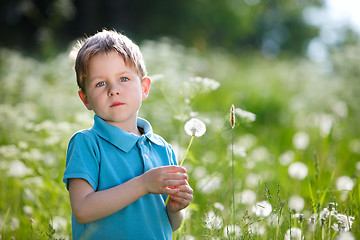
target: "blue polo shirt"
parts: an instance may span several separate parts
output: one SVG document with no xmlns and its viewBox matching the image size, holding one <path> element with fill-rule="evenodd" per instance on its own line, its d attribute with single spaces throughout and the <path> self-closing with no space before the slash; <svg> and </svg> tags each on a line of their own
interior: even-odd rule
<svg viewBox="0 0 360 240">
<path fill-rule="evenodd" d="M 177 164 L 174 152 L 170 145 L 161 137 L 153 133 L 151 126 L 145 119 L 137 118 L 137 125 L 144 130 L 144 134 L 140 137 L 129 133 L 107 123 L 95 115 L 94 118 L 94 124 L 92 128 L 75 133 L 69 142 L 66 159 L 66 171 L 65 169 L 63 180 L 66 185 L 69 178 L 81 178 L 86 180 L 97 191 L 108 189 L 121 184 L 133 178 L 142 174 L 151 168 L 168 165 L 173 165 Z M 172 229 L 166 211 L 165 202 L 167 195 L 148 194 L 117 212 L 105 218 L 86 224 L 79 224 L 72 214 L 72 229 L 73 239 L 138 239 L 172 239 Z"/>
</svg>

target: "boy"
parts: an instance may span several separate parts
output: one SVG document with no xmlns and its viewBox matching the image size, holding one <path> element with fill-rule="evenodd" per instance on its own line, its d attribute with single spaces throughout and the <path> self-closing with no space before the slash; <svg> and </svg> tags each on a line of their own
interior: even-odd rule
<svg viewBox="0 0 360 240">
<path fill-rule="evenodd" d="M 76 57 L 75 68 L 79 90 L 78 94 L 87 109 L 95 112 L 93 128 L 77 132 L 70 140 L 67 152 L 66 167 L 63 180 L 69 191 L 72 213 L 72 229 L 73 239 L 172 239 L 172 232 L 179 228 L 183 219 L 183 209 L 189 205 L 193 197 L 193 191 L 187 181 L 186 169 L 177 165 L 173 149 L 168 143 L 159 136 L 153 133 L 151 126 L 147 121 L 138 117 L 138 112 L 142 102 L 146 99 L 149 93 L 151 82 L 150 78 L 146 76 L 146 70 L 142 55 L 137 45 L 125 36 L 114 31 L 104 30 L 85 40 Z M 170 199 L 165 207 L 165 200 L 168 194 Z"/>
</svg>

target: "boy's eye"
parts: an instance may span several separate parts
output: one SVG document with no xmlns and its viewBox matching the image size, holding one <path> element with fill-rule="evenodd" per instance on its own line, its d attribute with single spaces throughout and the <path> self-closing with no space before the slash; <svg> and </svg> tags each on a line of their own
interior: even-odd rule
<svg viewBox="0 0 360 240">
<path fill-rule="evenodd" d="M 120 80 L 121 82 L 125 82 L 129 80 L 127 77 L 121 77 Z"/>
<path fill-rule="evenodd" d="M 106 83 L 103 81 L 100 82 L 95 85 L 98 87 L 104 86 Z"/>
</svg>

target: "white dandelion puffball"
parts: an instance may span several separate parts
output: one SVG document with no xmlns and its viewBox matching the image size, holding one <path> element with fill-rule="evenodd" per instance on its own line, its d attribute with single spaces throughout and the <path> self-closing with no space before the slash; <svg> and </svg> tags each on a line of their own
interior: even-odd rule
<svg viewBox="0 0 360 240">
<path fill-rule="evenodd" d="M 295 195 L 294 195 L 290 197 L 289 202 L 289 208 L 294 210 L 298 212 L 302 211 L 305 205 L 305 201 L 304 200 L 301 196 Z"/>
<path fill-rule="evenodd" d="M 272 208 L 271 204 L 267 201 L 261 201 L 263 202 L 259 202 L 252 206 L 252 212 L 255 213 L 255 215 L 262 217 L 266 217 L 270 215 L 272 210 Z"/>
<path fill-rule="evenodd" d="M 300 162 L 294 162 L 289 166 L 288 171 L 289 176 L 296 179 L 302 180 L 306 177 L 308 173 L 308 169 L 306 165 L 304 163 Z"/>
<path fill-rule="evenodd" d="M 284 240 L 300 240 L 304 239 L 302 237 L 302 233 L 300 228 L 293 227 L 293 228 L 287 230 L 286 234 L 285 235 Z"/>
<path fill-rule="evenodd" d="M 206 131 L 206 126 L 202 120 L 195 118 L 193 118 L 186 122 L 186 123 L 184 127 L 185 130 L 188 135 L 198 137 L 202 136 Z"/>
<path fill-rule="evenodd" d="M 213 211 L 209 211 L 206 215 L 205 220 L 205 227 L 209 229 L 220 229 L 222 227 L 223 223 L 223 219 L 215 214 Z"/>
<path fill-rule="evenodd" d="M 336 184 L 337 190 L 342 191 L 351 191 L 353 189 L 354 183 L 353 179 L 347 176 L 341 176 L 336 180 Z"/>
<path fill-rule="evenodd" d="M 309 143 L 309 135 L 307 133 L 303 132 L 297 132 L 293 137 L 293 144 L 295 148 L 300 150 L 304 150 L 308 147 Z"/>
</svg>

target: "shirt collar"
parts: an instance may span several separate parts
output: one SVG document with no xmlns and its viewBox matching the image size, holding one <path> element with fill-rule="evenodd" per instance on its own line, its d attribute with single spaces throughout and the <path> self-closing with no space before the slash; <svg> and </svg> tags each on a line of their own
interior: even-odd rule
<svg viewBox="0 0 360 240">
<path fill-rule="evenodd" d="M 94 124 L 91 130 L 95 131 L 95 133 L 118 148 L 127 153 L 141 138 L 146 138 L 157 145 L 164 146 L 164 142 L 155 134 L 154 134 L 151 126 L 149 122 L 141 118 L 137 118 L 137 126 L 144 129 L 144 134 L 140 137 L 134 134 L 125 131 L 115 126 L 111 125 L 107 123 L 102 119 L 96 115 L 94 117 Z"/>
</svg>

